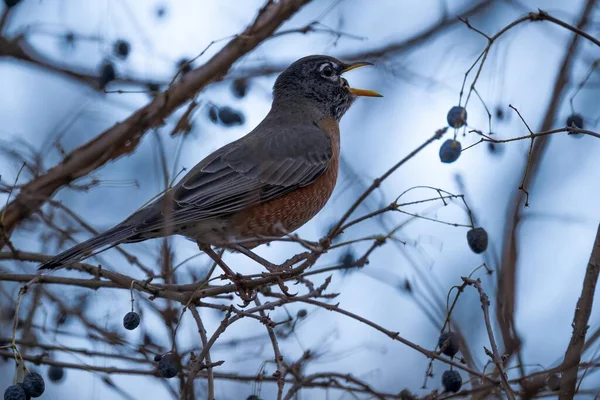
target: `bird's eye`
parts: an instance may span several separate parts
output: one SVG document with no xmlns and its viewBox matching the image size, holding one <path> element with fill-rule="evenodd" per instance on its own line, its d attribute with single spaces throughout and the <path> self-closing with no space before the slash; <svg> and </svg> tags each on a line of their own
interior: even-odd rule
<svg viewBox="0 0 600 400">
<path fill-rule="evenodd" d="M 330 78 L 334 75 L 334 71 L 332 67 L 330 65 L 326 65 L 322 68 L 321 73 L 324 77 Z"/>
</svg>

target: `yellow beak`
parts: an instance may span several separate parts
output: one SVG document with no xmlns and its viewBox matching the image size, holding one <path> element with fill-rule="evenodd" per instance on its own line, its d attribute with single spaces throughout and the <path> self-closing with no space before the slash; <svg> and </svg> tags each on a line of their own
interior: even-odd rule
<svg viewBox="0 0 600 400">
<path fill-rule="evenodd" d="M 352 94 L 356 96 L 375 97 L 383 97 L 382 95 L 374 91 L 370 90 L 360 89 L 354 88 L 347 86 L 347 90 Z M 368 62 L 362 61 L 364 62 L 359 62 L 351 64 L 345 67 L 342 71 L 342 74 L 355 69 L 366 66 L 372 66 L 375 64 Z"/>
</svg>

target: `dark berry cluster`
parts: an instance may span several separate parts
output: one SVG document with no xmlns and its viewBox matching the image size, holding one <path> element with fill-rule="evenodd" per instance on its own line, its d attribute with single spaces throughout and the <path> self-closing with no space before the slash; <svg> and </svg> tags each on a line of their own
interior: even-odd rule
<svg viewBox="0 0 600 400">
<path fill-rule="evenodd" d="M 242 125 L 244 122 L 244 115 L 240 112 L 230 107 L 226 106 L 219 107 L 212 105 L 208 110 L 208 116 L 212 123 L 220 123 L 228 127 L 238 125 Z"/>
<path fill-rule="evenodd" d="M 45 383 L 42 376 L 35 372 L 30 372 L 25 377 L 22 383 L 9 386 L 4 393 L 4 400 L 26 400 L 39 397 L 45 392 Z"/>
</svg>

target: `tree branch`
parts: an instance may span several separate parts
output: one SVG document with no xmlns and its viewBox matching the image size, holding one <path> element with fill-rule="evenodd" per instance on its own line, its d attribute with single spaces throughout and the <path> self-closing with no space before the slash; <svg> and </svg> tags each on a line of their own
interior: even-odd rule
<svg viewBox="0 0 600 400">
<path fill-rule="evenodd" d="M 586 334 L 589 327 L 588 324 L 592 309 L 595 292 L 600 270 L 600 225 L 599 225 L 585 275 L 581 294 L 576 305 L 573 321 L 573 333 L 562 364 L 563 370 L 563 376 L 561 380 L 559 399 L 563 400 L 574 398 L 579 366 L 584 347 Z"/>
<path fill-rule="evenodd" d="M 501 264 L 498 275 L 498 283 L 496 315 L 501 330 L 506 354 L 511 355 L 520 348 L 521 344 L 515 329 L 514 322 L 517 272 L 516 274 L 518 253 L 517 244 L 517 228 L 521 219 L 521 204 L 525 196 L 523 192 L 518 190 L 510 202 L 507 215 L 512 215 L 505 226 Z M 575 32 L 560 65 L 549 104 L 539 131 L 549 131 L 552 127 L 565 91 L 575 58 L 581 36 Z M 549 143 L 551 135 L 537 138 L 533 147 L 529 161 L 529 168 L 527 176 L 523 183 L 523 187 L 530 187 L 540 168 L 542 156 Z M 589 23 L 589 19 L 597 0 L 587 0 L 576 27 L 579 31 L 585 29 Z"/>
</svg>

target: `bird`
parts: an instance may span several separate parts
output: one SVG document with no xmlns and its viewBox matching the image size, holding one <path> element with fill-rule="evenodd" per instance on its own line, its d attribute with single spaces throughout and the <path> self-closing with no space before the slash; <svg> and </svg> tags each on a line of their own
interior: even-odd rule
<svg viewBox="0 0 600 400">
<path fill-rule="evenodd" d="M 121 244 L 138 242 L 178 234 L 195 241 L 200 245 L 226 248 L 236 245 L 248 250 L 294 231 L 313 218 L 324 206 L 332 194 L 338 175 L 340 151 L 340 120 L 358 97 L 383 97 L 376 91 L 352 88 L 342 74 L 357 68 L 374 64 L 365 61 L 346 63 L 327 55 L 311 55 L 293 62 L 275 79 L 271 109 L 260 123 L 246 135 L 218 149 L 197 164 L 177 184 L 112 228 L 49 259 L 39 266 L 39 270 L 54 269 L 79 261 Z"/>
</svg>

